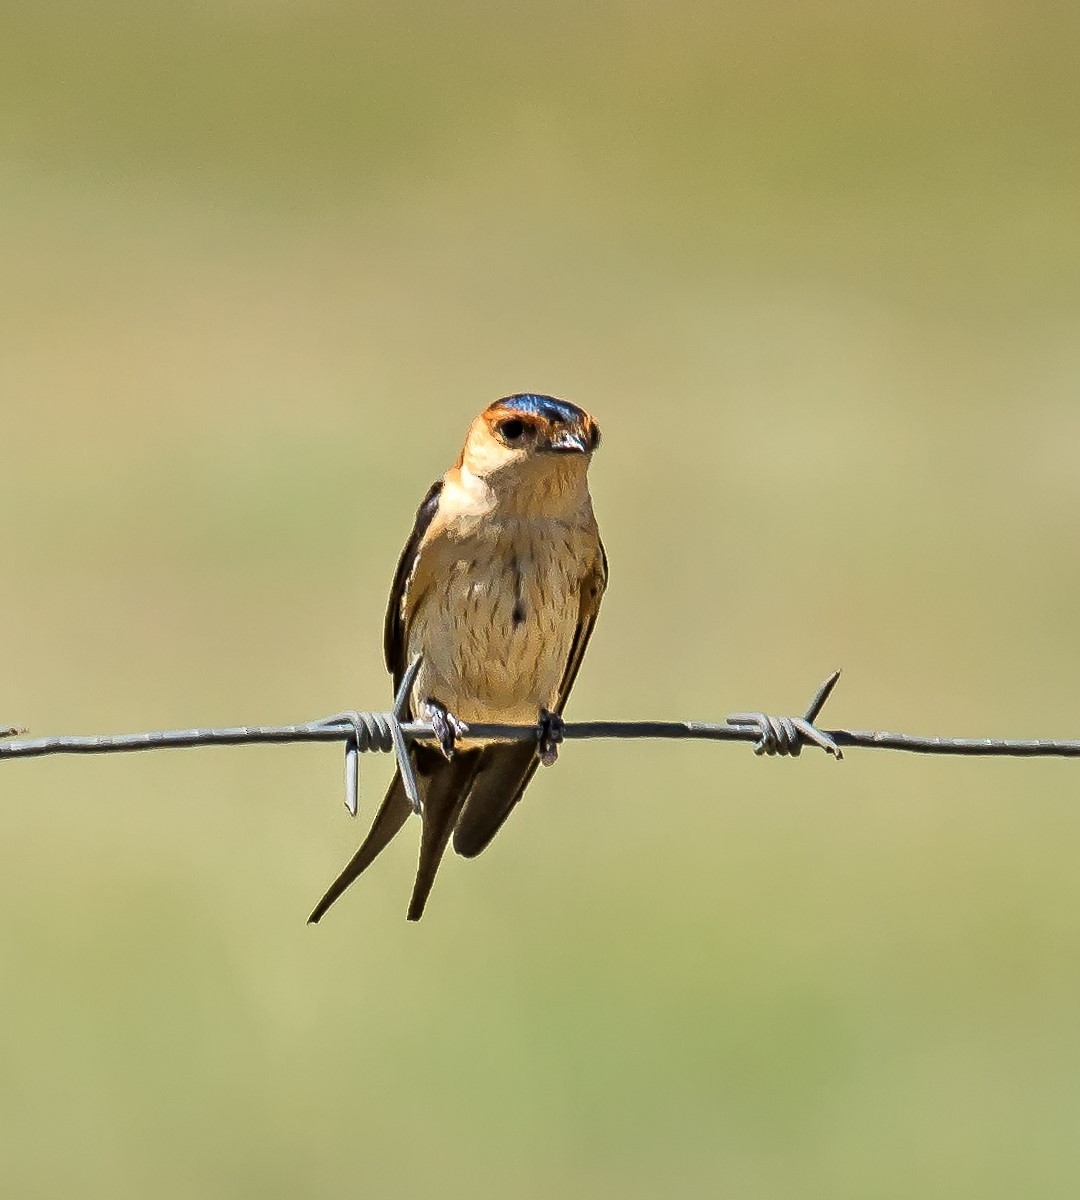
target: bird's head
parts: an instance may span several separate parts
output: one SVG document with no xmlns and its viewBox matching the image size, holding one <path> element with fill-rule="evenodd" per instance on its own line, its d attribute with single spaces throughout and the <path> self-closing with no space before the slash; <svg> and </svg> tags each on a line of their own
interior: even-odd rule
<svg viewBox="0 0 1080 1200">
<path fill-rule="evenodd" d="M 496 401 L 477 417 L 470 429 L 462 455 L 461 465 L 473 475 L 481 477 L 494 486 L 502 478 L 513 480 L 584 477 L 591 456 L 600 443 L 600 430 L 594 419 L 580 407 L 563 400 L 535 394 L 516 394 Z"/>
</svg>

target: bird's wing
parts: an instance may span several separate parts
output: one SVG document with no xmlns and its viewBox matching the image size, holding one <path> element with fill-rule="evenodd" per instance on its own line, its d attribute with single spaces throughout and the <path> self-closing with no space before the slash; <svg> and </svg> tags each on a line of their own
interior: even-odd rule
<svg viewBox="0 0 1080 1200">
<path fill-rule="evenodd" d="M 486 848 L 521 797 L 540 761 L 537 747 L 530 742 L 493 744 L 482 751 L 479 768 L 454 832 L 454 850 L 463 857 L 474 857 Z M 598 536 L 598 558 L 582 581 L 579 593 L 579 615 L 567 662 L 557 696 L 555 712 L 561 715 L 593 630 L 608 576 L 606 553 Z"/>
<path fill-rule="evenodd" d="M 432 485 L 417 511 L 413 529 L 399 559 L 391 589 L 384 626 L 384 654 L 387 668 L 393 675 L 395 692 L 407 667 L 406 613 L 409 585 L 415 571 L 422 546 L 438 510 L 443 481 L 439 480 Z"/>
<path fill-rule="evenodd" d="M 479 769 L 454 831 L 453 844 L 456 853 L 467 858 L 474 857 L 483 851 L 501 827 L 520 798 L 540 761 L 535 742 L 494 743 L 481 751 Z"/>
<path fill-rule="evenodd" d="M 608 579 L 608 563 L 603 543 L 597 535 L 597 558 L 582 582 L 579 595 L 579 616 L 565 670 L 560 685 L 555 712 L 561 715 L 577 675 L 595 624 Z"/>
</svg>

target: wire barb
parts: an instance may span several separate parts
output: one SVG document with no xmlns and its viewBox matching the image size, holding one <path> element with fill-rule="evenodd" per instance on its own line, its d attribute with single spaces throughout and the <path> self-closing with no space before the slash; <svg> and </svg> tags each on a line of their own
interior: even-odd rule
<svg viewBox="0 0 1080 1200">
<path fill-rule="evenodd" d="M 753 753 L 759 755 L 799 757 L 804 744 L 816 745 L 839 761 L 843 758 L 842 751 L 831 734 L 817 728 L 814 723 L 839 680 L 841 673 L 839 669 L 824 681 L 815 694 L 802 717 L 774 716 L 761 712 L 742 712 L 733 714 L 727 718 L 728 723 L 737 728 L 749 730 L 757 735 Z"/>
<path fill-rule="evenodd" d="M 418 654 L 412 660 L 404 674 L 395 697 L 392 713 L 391 730 L 398 769 L 401 775 L 406 794 L 412 805 L 414 814 L 419 816 L 422 812 L 422 798 L 413 767 L 402 725 L 402 719 L 408 715 L 409 698 L 422 661 L 422 655 Z"/>
<path fill-rule="evenodd" d="M 409 696 L 423 657 L 418 654 L 406 671 L 396 694 L 392 710 L 388 713 L 366 712 L 348 710 L 311 722 L 313 727 L 336 731 L 344 729 L 352 730 L 345 747 L 345 786 L 344 805 L 352 817 L 357 817 L 359 809 L 359 753 L 373 751 L 394 752 L 407 794 L 417 815 L 421 812 L 422 802 L 406 740 L 402 731 L 402 719 L 408 716 Z"/>
</svg>

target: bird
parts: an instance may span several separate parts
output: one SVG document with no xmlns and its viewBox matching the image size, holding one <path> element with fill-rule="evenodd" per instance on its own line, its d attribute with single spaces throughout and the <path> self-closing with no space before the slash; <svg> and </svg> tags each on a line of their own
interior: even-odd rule
<svg viewBox="0 0 1080 1200">
<path fill-rule="evenodd" d="M 430 720 L 439 745 L 412 743 L 409 751 L 422 796 L 419 862 L 406 918 L 419 921 L 450 838 L 457 854 L 471 859 L 487 847 L 520 799 L 540 763 L 554 762 L 561 739 L 562 713 L 592 633 L 608 578 L 607 560 L 594 513 L 586 474 L 601 437 L 595 418 L 573 403 L 547 395 L 519 393 L 495 401 L 474 420 L 455 464 L 426 492 L 396 569 L 384 625 L 384 655 L 396 689 L 417 656 L 420 664 L 408 701 L 412 718 Z M 413 809 L 398 770 L 361 846 L 308 917 L 315 924 L 400 831 Z M 481 741 L 467 737 L 468 724 L 538 724 L 538 742 Z"/>
</svg>

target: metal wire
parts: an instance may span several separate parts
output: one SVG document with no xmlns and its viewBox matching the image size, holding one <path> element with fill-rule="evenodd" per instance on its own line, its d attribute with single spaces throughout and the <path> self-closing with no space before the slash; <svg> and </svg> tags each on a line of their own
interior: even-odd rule
<svg viewBox="0 0 1080 1200">
<path fill-rule="evenodd" d="M 0 760 L 66 754 L 97 754 L 220 745 L 286 744 L 310 741 L 346 742 L 346 806 L 354 816 L 357 810 L 359 753 L 394 752 L 413 807 L 420 811 L 421 799 L 407 747 L 413 741 L 438 741 L 431 722 L 406 719 L 409 693 L 419 665 L 418 658 L 409 666 L 390 712 L 345 712 L 303 724 L 190 729 L 97 736 L 14 737 L 26 731 L 15 727 L 0 730 Z M 652 739 L 754 742 L 755 754 L 798 756 L 805 745 L 815 745 L 840 760 L 842 747 L 886 749 L 908 753 L 988 757 L 1080 757 L 1080 740 L 961 738 L 929 737 L 886 731 L 822 730 L 814 722 L 839 679 L 839 670 L 824 681 L 802 717 L 778 717 L 759 712 L 736 713 L 724 723 L 657 721 L 590 721 L 563 724 L 562 735 L 566 741 L 601 739 L 630 740 Z M 539 742 L 541 726 L 468 725 L 468 738 Z"/>
</svg>

